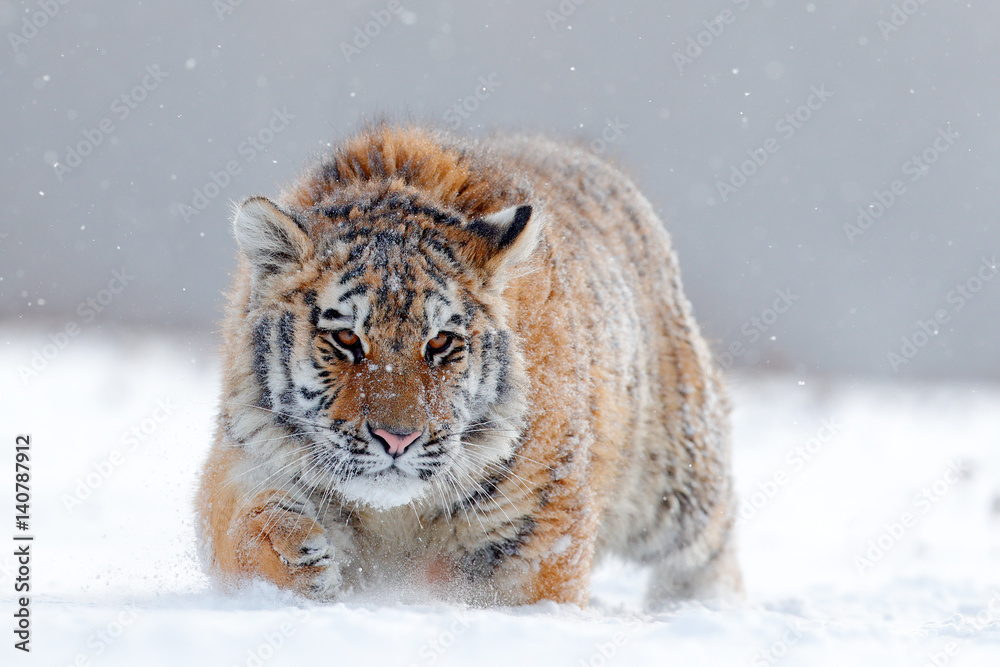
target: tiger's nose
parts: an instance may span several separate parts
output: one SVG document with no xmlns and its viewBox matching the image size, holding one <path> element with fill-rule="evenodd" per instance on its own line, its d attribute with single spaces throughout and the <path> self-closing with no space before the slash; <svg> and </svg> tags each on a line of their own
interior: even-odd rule
<svg viewBox="0 0 1000 667">
<path fill-rule="evenodd" d="M 381 428 L 378 428 L 371 431 L 374 436 L 382 443 L 388 454 L 395 457 L 400 456 L 407 447 L 420 437 L 423 431 L 416 431 L 406 434 L 393 433 Z"/>
</svg>

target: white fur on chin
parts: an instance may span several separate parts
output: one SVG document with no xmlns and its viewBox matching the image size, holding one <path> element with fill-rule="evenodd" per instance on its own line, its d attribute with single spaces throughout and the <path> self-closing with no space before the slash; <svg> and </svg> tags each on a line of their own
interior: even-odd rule
<svg viewBox="0 0 1000 667">
<path fill-rule="evenodd" d="M 406 504 L 416 500 L 425 494 L 430 485 L 426 482 L 394 472 L 390 472 L 369 476 L 359 476 L 337 484 L 337 489 L 347 500 L 360 503 L 379 509 L 388 509 Z"/>
</svg>

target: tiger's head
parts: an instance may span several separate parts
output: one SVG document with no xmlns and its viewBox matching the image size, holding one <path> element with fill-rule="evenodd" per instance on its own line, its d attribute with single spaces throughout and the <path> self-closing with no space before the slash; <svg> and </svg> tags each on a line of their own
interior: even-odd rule
<svg viewBox="0 0 1000 667">
<path fill-rule="evenodd" d="M 234 226 L 243 261 L 246 301 L 241 307 L 246 383 L 255 387 L 246 409 L 267 422 L 266 437 L 245 439 L 265 457 L 270 456 L 297 484 L 375 507 L 391 507 L 415 501 L 452 504 L 474 494 L 483 480 L 502 472 L 524 427 L 527 381 L 518 340 L 508 325 L 502 292 L 517 270 L 523 270 L 538 242 L 540 225 L 530 206 L 517 204 L 474 219 L 424 203 L 415 194 L 396 191 L 303 211 L 258 197 L 247 200 L 236 211 Z"/>
</svg>

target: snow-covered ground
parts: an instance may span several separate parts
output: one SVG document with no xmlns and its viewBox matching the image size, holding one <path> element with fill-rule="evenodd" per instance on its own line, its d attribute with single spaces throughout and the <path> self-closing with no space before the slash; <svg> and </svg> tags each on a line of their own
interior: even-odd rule
<svg viewBox="0 0 1000 667">
<path fill-rule="evenodd" d="M 619 563 L 606 564 L 595 574 L 593 603 L 586 609 L 546 604 L 514 609 L 472 610 L 428 602 L 418 605 L 372 600 L 317 606 L 263 586 L 232 599 L 213 591 L 200 572 L 195 552 L 191 501 L 197 473 L 210 441 L 217 383 L 215 362 L 194 347 L 159 338 L 78 336 L 25 382 L 18 372 L 47 341 L 46 332 L 9 332 L 0 338 L 3 459 L 0 500 L 0 617 L 5 619 L 0 664 L 75 665 L 399 665 L 810 665 L 998 665 L 1000 657 L 1000 386 L 854 384 L 784 376 L 734 378 L 735 470 L 743 505 L 739 543 L 748 592 L 745 602 L 729 605 L 686 604 L 651 616 L 638 608 L 644 573 Z M 31 435 L 31 655 L 14 650 L 14 439 L 23 432 Z"/>
</svg>

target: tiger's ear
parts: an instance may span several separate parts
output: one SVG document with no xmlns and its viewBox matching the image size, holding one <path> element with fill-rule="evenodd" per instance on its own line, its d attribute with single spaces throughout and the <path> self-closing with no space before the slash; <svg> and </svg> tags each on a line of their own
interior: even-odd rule
<svg viewBox="0 0 1000 667">
<path fill-rule="evenodd" d="M 516 205 L 471 221 L 465 228 L 474 235 L 470 246 L 472 253 L 471 260 L 483 268 L 489 277 L 488 285 L 501 288 L 511 276 L 511 270 L 528 259 L 538 244 L 542 226 L 538 216 L 533 216 L 533 208 L 529 205 Z"/>
<path fill-rule="evenodd" d="M 242 252 L 254 269 L 254 276 L 257 281 L 272 275 L 279 275 L 298 269 L 313 253 L 313 245 L 302 227 L 291 217 L 265 197 L 253 197 L 244 201 L 237 209 L 233 224 L 235 236 Z"/>
</svg>

